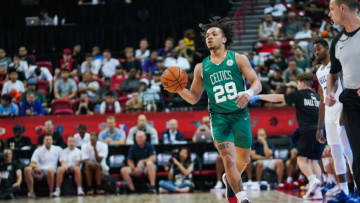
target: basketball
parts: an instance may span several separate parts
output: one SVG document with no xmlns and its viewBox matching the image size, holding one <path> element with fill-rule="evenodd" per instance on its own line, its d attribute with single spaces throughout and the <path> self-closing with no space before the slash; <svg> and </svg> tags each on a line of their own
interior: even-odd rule
<svg viewBox="0 0 360 203">
<path fill-rule="evenodd" d="M 163 86 L 167 91 L 175 93 L 176 92 L 185 88 L 188 82 L 188 77 L 186 72 L 179 67 L 173 66 L 168 68 L 164 71 L 164 72 L 161 77 L 161 82 Z"/>
</svg>

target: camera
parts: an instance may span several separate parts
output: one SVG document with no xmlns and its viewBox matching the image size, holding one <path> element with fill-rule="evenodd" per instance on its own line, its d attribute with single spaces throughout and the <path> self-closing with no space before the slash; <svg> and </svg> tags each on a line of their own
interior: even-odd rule
<svg viewBox="0 0 360 203">
<path fill-rule="evenodd" d="M 174 158 L 178 160 L 179 160 L 179 149 L 175 149 L 171 151 L 171 157 L 169 161 L 172 165 L 173 163 L 172 157 L 173 158 Z"/>
</svg>

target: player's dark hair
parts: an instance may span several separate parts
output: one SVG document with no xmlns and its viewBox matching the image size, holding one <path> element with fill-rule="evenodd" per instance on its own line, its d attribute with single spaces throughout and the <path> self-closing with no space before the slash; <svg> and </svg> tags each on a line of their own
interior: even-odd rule
<svg viewBox="0 0 360 203">
<path fill-rule="evenodd" d="M 309 87 L 311 87 L 313 82 L 314 77 L 312 73 L 303 73 L 299 74 L 296 78 L 297 81 L 303 82 Z"/>
<path fill-rule="evenodd" d="M 351 11 L 356 11 L 356 10 L 358 7 L 358 0 L 335 0 L 336 3 L 339 7 L 342 4 L 344 4 L 348 6 Z"/>
<path fill-rule="evenodd" d="M 313 43 L 314 45 L 319 44 L 323 46 L 324 47 L 328 48 L 329 46 L 327 42 L 328 41 L 323 40 L 325 39 L 320 39 L 318 40 L 317 40 Z"/>
<path fill-rule="evenodd" d="M 201 35 L 205 38 L 207 30 L 213 27 L 216 27 L 222 30 L 223 34 L 226 38 L 227 39 L 225 45 L 227 47 L 232 43 L 233 37 L 233 26 L 234 24 L 232 20 L 228 17 L 220 18 L 219 16 L 215 16 L 215 17 L 209 19 L 210 23 L 206 24 L 199 24 L 199 26 L 202 30 Z"/>
</svg>

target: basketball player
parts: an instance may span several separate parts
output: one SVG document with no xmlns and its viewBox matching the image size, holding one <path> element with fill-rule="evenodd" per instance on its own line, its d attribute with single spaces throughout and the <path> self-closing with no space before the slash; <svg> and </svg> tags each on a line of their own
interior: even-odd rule
<svg viewBox="0 0 360 203">
<path fill-rule="evenodd" d="M 335 83 L 338 79 L 337 74 L 342 71 L 344 87 L 343 92 L 339 95 L 339 100 L 343 105 L 343 116 L 344 124 L 353 154 L 353 174 L 357 188 L 360 188 L 360 138 L 359 134 L 360 130 L 360 71 L 359 67 L 360 61 L 360 51 L 359 47 L 360 41 L 360 18 L 358 15 L 358 0 L 331 0 L 329 5 L 330 9 L 329 16 L 334 23 L 334 24 L 341 25 L 345 28 L 343 31 L 333 39 L 330 50 L 331 69 L 327 79 L 326 105 L 331 106 L 336 105 L 335 88 Z"/>
<path fill-rule="evenodd" d="M 330 147 L 332 156 L 334 161 L 335 171 L 339 181 L 338 185 L 340 186 L 341 192 L 344 194 L 339 194 L 339 198 L 342 197 L 346 197 L 349 193 L 348 184 L 346 178 L 346 162 L 344 156 L 345 155 L 348 162 L 349 166 L 352 166 L 352 153 L 350 149 L 350 145 L 346 134 L 344 130 L 341 130 L 340 124 L 339 122 L 342 109 L 342 104 L 338 101 L 332 107 L 326 106 L 325 107 L 324 100 L 326 96 L 326 86 L 327 78 L 331 68 L 329 53 L 329 48 L 328 43 L 322 39 L 314 42 L 313 49 L 316 60 L 322 64 L 317 71 L 316 74 L 319 83 L 318 92 L 320 95 L 319 118 L 318 123 L 317 137 L 318 141 L 324 144 L 325 140 L 322 135 L 323 123 L 325 118 L 325 122 L 326 138 Z M 335 97 L 337 101 L 340 94 L 343 90 L 341 82 L 339 77 L 338 81 L 339 81 L 336 88 Z M 329 201 L 330 202 L 335 202 L 337 199 Z M 340 77 L 340 74 L 337 76 Z"/>
<path fill-rule="evenodd" d="M 297 163 L 302 173 L 306 176 L 309 181 L 309 189 L 303 197 L 305 199 L 323 199 L 320 187 L 321 183 L 319 179 L 321 175 L 321 169 L 318 162 L 322 154 L 324 146 L 319 143 L 316 139 L 317 124 L 318 116 L 318 109 L 320 101 L 320 96 L 311 90 L 313 79 L 312 73 L 301 73 L 297 78 L 298 91 L 287 94 L 276 94 L 260 95 L 252 97 L 250 103 L 260 99 L 265 101 L 274 102 L 286 102 L 286 104 L 290 106 L 295 105 L 296 111 L 296 115 L 299 126 L 300 137 L 299 137 L 297 149 L 298 149 Z"/>
<path fill-rule="evenodd" d="M 190 89 L 183 89 L 177 92 L 183 99 L 192 104 L 196 104 L 199 100 L 205 88 L 208 95 L 211 129 L 213 138 L 218 151 L 223 160 L 225 171 L 223 176 L 223 180 L 227 190 L 226 194 L 229 202 L 249 203 L 249 201 L 246 193 L 243 189 L 241 175 L 249 162 L 252 142 L 251 127 L 251 123 L 247 105 L 250 97 L 258 94 L 261 90 L 261 84 L 254 70 L 252 69 L 246 56 L 237 53 L 227 49 L 232 40 L 232 28 L 233 22 L 226 18 L 213 18 L 210 24 L 200 25 L 205 35 L 206 44 L 210 52 L 210 56 L 206 58 L 200 63 L 195 66 L 194 74 L 194 78 Z M 246 90 L 245 83 L 243 77 L 251 84 L 250 89 Z"/>
</svg>

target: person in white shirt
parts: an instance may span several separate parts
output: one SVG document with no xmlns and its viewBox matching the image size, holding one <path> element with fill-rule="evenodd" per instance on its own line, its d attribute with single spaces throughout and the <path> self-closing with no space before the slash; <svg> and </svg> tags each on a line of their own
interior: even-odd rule
<svg viewBox="0 0 360 203">
<path fill-rule="evenodd" d="M 45 80 L 50 83 L 53 81 L 53 77 L 48 68 L 44 67 L 39 67 L 35 65 L 33 65 L 29 67 L 29 71 L 27 72 L 26 77 L 27 79 L 34 78 L 37 80 Z"/>
<path fill-rule="evenodd" d="M 140 114 L 138 117 L 137 125 L 133 127 L 129 130 L 128 137 L 127 136 L 126 144 L 131 145 L 135 143 L 135 135 L 138 130 L 141 130 L 145 132 L 145 133 L 150 136 L 146 138 L 149 139 L 146 141 L 153 145 L 159 144 L 158 133 L 155 128 L 154 128 L 150 125 L 147 123 L 147 119 L 145 115 L 144 114 Z"/>
<path fill-rule="evenodd" d="M 189 71 L 191 67 L 189 61 L 185 58 L 181 56 L 179 56 L 179 52 L 177 51 L 173 51 L 172 56 L 166 58 L 164 63 L 165 65 L 165 67 L 177 66 L 181 68 L 182 70 Z"/>
<path fill-rule="evenodd" d="M 96 94 L 96 93 L 99 88 L 100 87 L 98 82 L 97 81 L 93 81 L 93 77 L 91 72 L 84 72 L 82 75 L 82 82 L 79 83 L 78 86 L 79 91 L 86 91 L 89 97 L 93 100 L 95 100 Z"/>
<path fill-rule="evenodd" d="M 287 8 L 282 4 L 281 3 L 277 4 L 276 5 L 275 0 L 271 0 L 269 1 L 270 3 L 270 7 L 265 8 L 264 13 L 265 14 L 271 13 L 272 15 L 273 16 L 277 18 L 282 19 L 284 18 L 284 14 L 287 10 Z"/>
<path fill-rule="evenodd" d="M 61 191 L 60 189 L 63 182 L 64 174 L 70 174 L 70 173 L 74 174 L 75 182 L 77 186 L 77 194 L 80 195 L 84 195 L 83 189 L 82 186 L 82 178 L 80 166 L 81 158 L 81 151 L 74 145 L 76 145 L 75 138 L 71 136 L 68 139 L 67 143 L 68 147 L 67 148 L 62 150 L 60 156 L 60 160 L 61 166 L 58 167 L 56 179 L 56 187 L 55 192 L 51 195 L 59 198 Z"/>
<path fill-rule="evenodd" d="M 105 49 L 103 52 L 104 59 L 103 59 L 101 67 L 102 72 L 102 76 L 105 77 L 109 77 L 111 78 L 114 74 L 115 76 L 116 67 L 119 66 L 120 66 L 120 64 L 119 60 L 115 59 L 116 58 L 111 58 L 111 51 L 109 49 Z"/>
<path fill-rule="evenodd" d="M 25 92 L 24 84 L 20 80 L 16 80 L 18 79 L 18 74 L 15 69 L 10 69 L 9 72 L 9 78 L 11 79 L 4 83 L 2 91 L 2 95 L 7 94 L 12 94 L 13 91 L 21 92 L 21 93 Z"/>
<path fill-rule="evenodd" d="M 87 195 L 93 195 L 94 193 L 99 194 L 104 194 L 104 191 L 100 187 L 102 179 L 102 173 L 108 173 L 108 167 L 106 164 L 106 160 L 108 153 L 108 145 L 98 140 L 98 134 L 95 132 L 91 132 L 90 142 L 81 146 L 81 156 L 84 163 L 84 169 L 88 188 L 92 188 L 93 189 L 88 190 Z M 93 177 L 95 177 L 95 182 L 96 186 L 94 189 L 93 186 Z"/>
<path fill-rule="evenodd" d="M 143 65 L 146 59 L 150 56 L 150 52 L 148 48 L 148 43 L 147 39 L 143 38 L 145 39 L 141 39 L 139 43 L 139 50 L 138 48 L 135 52 L 135 58 L 141 61 L 142 65 Z"/>
<path fill-rule="evenodd" d="M 53 141 L 52 136 L 48 134 L 46 134 L 43 141 L 43 145 L 35 150 L 32 156 L 31 161 L 29 166 L 25 167 L 24 171 L 26 184 L 28 189 L 28 198 L 35 198 L 34 187 L 33 188 L 34 182 L 34 178 L 39 179 L 46 177 L 49 188 L 50 194 L 52 194 L 54 188 L 55 178 L 55 174 L 60 154 L 62 148 L 58 147 L 59 146 L 52 145 Z"/>
<path fill-rule="evenodd" d="M 307 22 L 303 24 L 303 29 L 300 31 L 296 33 L 294 38 L 295 40 L 298 44 L 303 50 L 307 50 L 309 42 L 312 40 L 312 36 L 311 23 L 309 22 Z"/>
<path fill-rule="evenodd" d="M 83 62 L 82 63 L 80 69 L 80 73 L 83 74 L 85 72 L 90 72 L 94 75 L 98 75 L 99 73 L 100 67 L 101 65 L 100 60 L 93 60 L 93 55 L 89 53 L 87 53 L 86 56 L 86 60 Z"/>
<path fill-rule="evenodd" d="M 74 137 L 76 145 L 76 147 L 81 147 L 82 145 L 90 142 L 90 135 L 91 134 L 87 133 L 87 126 L 83 124 L 79 124 L 81 125 L 77 126 L 78 133 L 75 134 Z"/>
</svg>

